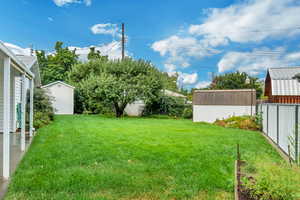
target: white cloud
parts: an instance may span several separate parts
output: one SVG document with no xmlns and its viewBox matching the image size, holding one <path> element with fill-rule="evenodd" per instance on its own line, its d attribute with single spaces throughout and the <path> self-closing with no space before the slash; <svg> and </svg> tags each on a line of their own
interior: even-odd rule
<svg viewBox="0 0 300 200">
<path fill-rule="evenodd" d="M 201 36 L 213 46 L 224 44 L 224 41 L 228 40 L 241 43 L 250 42 L 259 42 L 268 38 L 281 38 L 291 36 L 300 33 L 300 11 L 299 13 L 300 8 L 299 1 L 297 5 L 297 0 L 250 0 L 224 8 L 216 8 L 207 10 L 208 16 L 204 23 L 197 25 L 191 25 L 189 28 L 189 33 L 196 36 Z"/>
<path fill-rule="evenodd" d="M 292 66 L 300 64 L 300 52 L 287 53 L 285 48 L 280 47 L 273 49 L 268 48 L 264 47 L 266 48 L 254 49 L 253 51 L 245 52 L 230 52 L 226 53 L 224 57 L 219 61 L 218 66 L 218 70 L 220 73 L 232 70 L 238 70 L 242 72 L 246 72 L 253 75 L 259 74 L 259 73 L 264 71 L 268 68 L 275 67 L 281 67 Z"/>
<path fill-rule="evenodd" d="M 93 34 L 102 34 L 115 36 L 120 37 L 121 35 L 118 28 L 117 24 L 105 23 L 107 24 L 96 24 L 94 25 L 90 28 Z"/>
<path fill-rule="evenodd" d="M 166 63 L 164 66 L 165 70 L 168 74 L 170 76 L 175 76 L 176 74 L 178 75 L 177 84 L 180 87 L 190 85 L 192 85 L 196 83 L 198 79 L 198 74 L 196 73 L 185 73 L 177 70 L 177 69 L 176 65 L 170 63 Z"/>
<path fill-rule="evenodd" d="M 94 46 L 96 51 L 100 51 L 101 55 L 106 55 L 110 58 L 108 59 L 121 59 L 121 46 L 120 42 L 116 41 L 111 41 L 113 42 L 104 45 Z M 72 50 L 76 49 L 76 53 L 81 61 L 85 61 L 87 60 L 87 56 L 90 51 L 90 48 L 93 46 L 89 47 L 78 47 L 70 46 L 69 49 Z M 125 54 L 126 56 L 130 56 L 130 53 L 126 51 Z"/>
<path fill-rule="evenodd" d="M 168 56 L 168 62 L 171 63 L 175 63 L 184 68 L 190 66 L 190 59 L 191 57 L 200 58 L 218 53 L 216 50 L 209 47 L 204 43 L 192 37 L 180 37 L 175 35 L 165 39 L 154 42 L 151 47 L 154 51 L 159 52 L 161 56 Z"/>
<path fill-rule="evenodd" d="M 69 4 L 78 3 L 83 3 L 87 6 L 90 6 L 92 4 L 92 0 L 53 0 L 53 1 L 57 6 L 61 7 Z"/>
<path fill-rule="evenodd" d="M 84 3 L 88 6 L 90 6 L 92 4 L 92 0 L 84 0 Z"/>
<path fill-rule="evenodd" d="M 212 83 L 209 81 L 201 81 L 199 82 L 195 85 L 195 88 L 199 89 L 206 88 Z"/>
<path fill-rule="evenodd" d="M 291 61 L 300 61 L 300 52 L 293 52 L 295 53 L 291 53 L 286 56 L 286 60 L 287 59 Z"/>
<path fill-rule="evenodd" d="M 227 46 L 232 42 L 249 44 L 249 42 L 256 43 L 262 42 L 267 39 L 279 39 L 288 38 L 300 34 L 300 5 L 298 0 L 245 0 L 224 8 L 214 8 L 206 10 L 206 17 L 202 23 L 190 25 L 186 31 L 180 30 L 178 34 L 153 43 L 151 47 L 154 51 L 159 52 L 161 56 L 166 57 L 166 62 L 175 64 L 182 67 L 189 67 L 192 59 L 202 59 L 205 57 L 220 53 L 221 46 Z M 231 52 L 225 57 L 231 57 L 225 62 L 238 62 L 233 59 L 240 59 L 241 55 L 236 52 Z M 222 71 L 231 66 L 225 65 L 218 68 Z M 294 59 L 298 59 L 298 55 L 291 55 Z M 266 64 L 273 63 L 270 59 Z"/>
<path fill-rule="evenodd" d="M 164 67 L 169 76 L 174 76 L 176 73 L 176 66 L 173 64 L 168 63 L 164 65 Z"/>
<path fill-rule="evenodd" d="M 23 48 L 13 44 L 9 43 L 4 43 L 4 45 L 10 49 L 14 54 L 19 55 L 29 55 L 27 56 L 31 55 L 31 48 Z"/>
<path fill-rule="evenodd" d="M 190 73 L 192 74 L 186 73 L 178 72 L 179 75 L 178 82 L 184 85 L 191 85 L 196 83 L 198 78 L 198 74 L 196 73 Z"/>
</svg>

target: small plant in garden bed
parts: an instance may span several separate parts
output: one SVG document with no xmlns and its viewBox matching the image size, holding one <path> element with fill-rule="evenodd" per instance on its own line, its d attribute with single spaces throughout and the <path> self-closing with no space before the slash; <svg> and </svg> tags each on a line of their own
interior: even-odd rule
<svg viewBox="0 0 300 200">
<path fill-rule="evenodd" d="M 243 176 L 242 179 L 242 199 L 245 200 L 300 200 L 300 169 L 295 166 L 291 166 L 285 163 L 277 163 L 266 161 L 262 162 L 260 161 L 253 166 L 245 165 L 242 169 Z"/>
<path fill-rule="evenodd" d="M 216 120 L 214 123 L 214 124 L 228 128 L 236 128 L 250 130 L 261 130 L 261 126 L 258 122 L 257 117 L 253 116 L 234 116 L 226 119 L 220 120 Z"/>
</svg>

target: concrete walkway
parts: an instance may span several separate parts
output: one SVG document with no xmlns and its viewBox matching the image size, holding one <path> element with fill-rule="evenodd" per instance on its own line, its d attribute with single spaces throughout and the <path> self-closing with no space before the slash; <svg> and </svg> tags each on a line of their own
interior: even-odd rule
<svg viewBox="0 0 300 200">
<path fill-rule="evenodd" d="M 25 153 L 21 151 L 21 137 L 20 133 L 11 133 L 10 142 L 10 174 L 12 175 L 16 169 L 18 164 L 21 160 L 24 154 Z M 0 198 L 1 200 L 4 196 L 6 192 L 9 182 L 10 181 L 4 181 L 1 177 L 2 177 L 3 169 L 2 171 L 3 165 L 3 153 L 2 155 L 3 149 L 3 135 L 1 132 L 0 136 Z M 30 143 L 30 138 L 28 137 L 26 137 L 26 149 L 27 149 Z"/>
</svg>

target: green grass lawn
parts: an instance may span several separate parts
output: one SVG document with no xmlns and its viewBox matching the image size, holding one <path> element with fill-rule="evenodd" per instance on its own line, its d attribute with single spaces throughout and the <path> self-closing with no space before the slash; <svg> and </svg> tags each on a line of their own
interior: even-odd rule
<svg viewBox="0 0 300 200">
<path fill-rule="evenodd" d="M 65 199 L 126 200 L 130 199 L 139 200 L 165 199 L 172 200 L 191 199 L 216 200 L 233 199 L 234 173 L 234 161 L 236 157 L 236 145 L 238 141 L 241 146 L 242 158 L 250 163 L 267 158 L 276 161 L 281 160 L 277 154 L 258 132 L 224 128 L 202 123 L 197 123 L 187 120 L 144 118 L 125 118 L 119 119 L 107 117 L 77 115 L 79 116 L 58 116 L 52 124 L 39 130 L 31 146 L 12 179 L 6 199 L 55 199 L 60 200 Z"/>
</svg>

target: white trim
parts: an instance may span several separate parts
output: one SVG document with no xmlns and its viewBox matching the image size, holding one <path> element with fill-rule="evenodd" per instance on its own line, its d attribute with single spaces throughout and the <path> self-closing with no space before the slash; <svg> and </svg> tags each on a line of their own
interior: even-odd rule
<svg viewBox="0 0 300 200">
<path fill-rule="evenodd" d="M 40 87 L 42 88 L 46 88 L 57 84 L 62 84 L 73 89 L 75 89 L 75 87 L 68 84 L 64 82 L 60 81 L 57 81 L 53 82 L 44 86 Z"/>
<path fill-rule="evenodd" d="M 25 82 L 26 78 L 24 74 L 22 74 L 22 92 L 21 96 L 22 94 L 21 109 L 21 116 L 22 114 L 21 121 L 21 151 L 25 151 L 25 136 L 26 122 L 25 118 L 26 116 L 26 91 Z"/>
<path fill-rule="evenodd" d="M 22 70 L 21 71 L 26 73 L 29 77 L 30 78 L 34 78 L 34 74 L 28 69 L 27 68 L 25 64 L 19 60 L 15 54 L 0 41 L 0 50 L 5 54 L 12 59 L 13 62 L 10 62 L 13 64 L 14 61 L 17 65 L 16 67 L 21 69 L 18 70 Z"/>
<path fill-rule="evenodd" d="M 5 57 L 7 58 L 4 58 L 3 87 L 3 177 L 4 179 L 8 179 L 10 175 L 10 113 L 10 103 L 11 99 L 10 98 L 11 93 L 10 95 L 11 89 L 10 91 L 11 67 L 11 61 L 10 57 Z"/>
<path fill-rule="evenodd" d="M 30 124 L 30 130 L 29 128 L 30 137 L 34 136 L 33 135 L 33 105 L 34 89 L 34 80 L 30 80 L 30 112 L 29 116 L 30 120 L 29 118 Z"/>
</svg>

